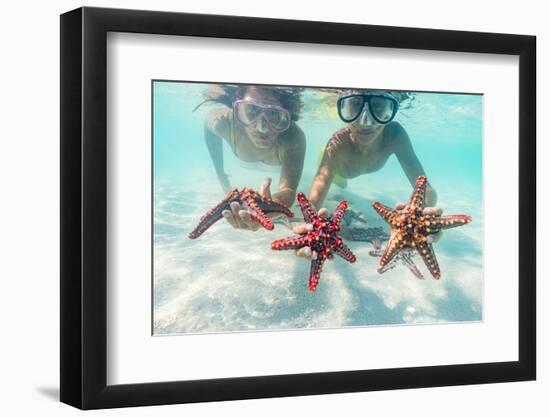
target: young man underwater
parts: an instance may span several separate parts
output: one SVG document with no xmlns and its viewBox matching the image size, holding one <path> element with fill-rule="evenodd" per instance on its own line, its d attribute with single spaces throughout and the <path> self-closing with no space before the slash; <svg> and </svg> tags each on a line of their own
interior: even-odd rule
<svg viewBox="0 0 550 417">
<path fill-rule="evenodd" d="M 342 187 L 347 187 L 347 180 L 382 169 L 391 155 L 395 155 L 411 185 L 414 186 L 417 177 L 425 175 L 424 169 L 413 148 L 410 138 L 401 124 L 394 120 L 399 110 L 400 102 L 408 97 L 408 94 L 391 92 L 380 90 L 348 90 L 341 92 L 337 102 L 337 109 L 340 119 L 347 124 L 332 135 L 324 149 L 309 195 L 309 200 L 313 206 L 317 208 L 321 217 L 328 217 L 328 210 L 322 207 L 331 185 L 335 182 Z M 432 213 L 441 216 L 442 210 L 434 206 L 438 196 L 429 183 L 426 190 L 426 200 L 428 207 L 424 210 L 425 214 Z M 313 227 L 305 222 L 294 227 L 294 233 L 304 234 Z M 314 259 L 316 254 L 306 247 L 296 251 L 296 255 Z M 396 209 L 404 208 L 404 203 L 398 203 Z"/>
</svg>

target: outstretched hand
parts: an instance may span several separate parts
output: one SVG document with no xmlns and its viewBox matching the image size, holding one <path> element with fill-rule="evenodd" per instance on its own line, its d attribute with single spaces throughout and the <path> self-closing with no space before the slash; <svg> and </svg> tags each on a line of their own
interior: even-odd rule
<svg viewBox="0 0 550 417">
<path fill-rule="evenodd" d="M 230 203 L 230 210 L 224 210 L 222 214 L 227 222 L 233 226 L 234 228 L 255 231 L 262 227 L 252 219 L 251 214 L 253 214 L 252 210 L 244 203 L 235 202 Z M 265 178 L 260 188 L 259 193 L 264 197 L 271 199 L 271 195 L 270 188 L 272 180 L 271 178 Z"/>
</svg>

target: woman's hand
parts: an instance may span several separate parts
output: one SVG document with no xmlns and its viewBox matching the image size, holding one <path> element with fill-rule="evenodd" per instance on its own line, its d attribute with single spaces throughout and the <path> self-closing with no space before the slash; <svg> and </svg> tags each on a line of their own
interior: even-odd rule
<svg viewBox="0 0 550 417">
<path fill-rule="evenodd" d="M 234 228 L 255 231 L 262 227 L 252 219 L 251 215 L 253 213 L 246 203 L 232 202 L 230 205 L 231 210 L 224 210 L 222 214 L 229 224 L 231 224 Z M 266 178 L 261 185 L 259 193 L 264 197 L 271 199 L 270 184 L 271 186 L 271 178 Z"/>
<path fill-rule="evenodd" d="M 423 209 L 423 215 L 435 215 L 436 217 L 440 217 L 443 213 L 443 209 L 440 207 L 427 207 Z M 428 242 L 431 243 L 437 242 L 441 237 L 442 235 L 442 231 L 440 231 L 435 233 L 428 236 Z M 402 210 L 406 205 L 406 203 L 397 203 L 395 207 L 396 210 Z"/>
<path fill-rule="evenodd" d="M 308 260 L 313 260 L 317 258 L 317 253 L 310 248 L 306 246 L 295 251 L 296 256 L 305 258 Z M 296 234 L 306 234 L 314 229 L 312 223 L 301 223 L 293 227 L 293 232 Z M 328 218 L 328 210 L 325 208 L 321 208 L 318 212 L 318 216 L 322 218 Z"/>
</svg>

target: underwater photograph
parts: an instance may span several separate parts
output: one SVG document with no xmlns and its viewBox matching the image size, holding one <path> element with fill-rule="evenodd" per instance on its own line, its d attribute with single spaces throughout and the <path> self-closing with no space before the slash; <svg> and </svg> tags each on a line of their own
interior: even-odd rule
<svg viewBox="0 0 550 417">
<path fill-rule="evenodd" d="M 230 332 L 292 330 L 377 326 L 479 322 L 483 320 L 483 94 L 464 93 L 397 91 L 378 86 L 364 89 L 153 80 L 151 84 L 153 195 L 152 294 L 153 336 Z"/>
</svg>

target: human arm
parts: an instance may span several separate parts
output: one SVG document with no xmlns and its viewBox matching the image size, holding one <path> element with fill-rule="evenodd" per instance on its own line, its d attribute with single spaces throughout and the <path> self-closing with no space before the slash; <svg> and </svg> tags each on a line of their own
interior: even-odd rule
<svg viewBox="0 0 550 417">
<path fill-rule="evenodd" d="M 415 152 L 410 139 L 405 129 L 398 122 L 394 122 L 386 126 L 384 133 L 386 139 L 391 147 L 411 185 L 414 186 L 415 183 L 418 176 L 425 175 L 425 172 L 420 161 Z M 437 194 L 429 182 L 426 189 L 426 206 L 434 206 L 437 201 Z"/>
<path fill-rule="evenodd" d="M 313 207 L 319 207 L 323 204 L 336 173 L 337 168 L 337 159 L 343 150 L 342 136 L 336 135 L 329 140 L 326 146 L 309 194 L 309 200 Z M 304 247 L 295 251 L 296 256 L 305 258 L 309 260 L 316 259 L 317 254 L 308 247 Z M 297 234 L 305 234 L 311 231 L 313 226 L 309 223 L 302 223 L 297 225 L 293 228 L 293 232 Z M 324 218 L 328 217 L 328 210 L 325 208 L 320 208 L 318 212 L 319 217 Z"/>
<path fill-rule="evenodd" d="M 297 188 L 302 174 L 306 149 L 306 140 L 303 132 L 298 126 L 294 125 L 291 132 L 283 138 L 281 140 L 279 154 L 279 158 L 281 162 L 281 170 L 279 184 L 279 190 L 272 195 L 273 200 L 290 207 L 293 203 L 297 192 Z"/>
<path fill-rule="evenodd" d="M 223 147 L 223 141 L 222 136 L 226 122 L 226 117 L 220 110 L 216 110 L 209 115 L 205 123 L 204 130 L 204 136 L 208 151 L 214 166 L 215 171 L 219 182 L 222 188 L 224 193 L 228 193 L 231 188 L 228 177 L 224 170 Z"/>
<path fill-rule="evenodd" d="M 334 156 L 329 156 L 326 148 L 324 153 L 313 182 L 309 195 L 309 202 L 315 207 L 321 207 L 330 188 L 332 182 L 336 174 L 336 161 L 334 160 Z"/>
</svg>

